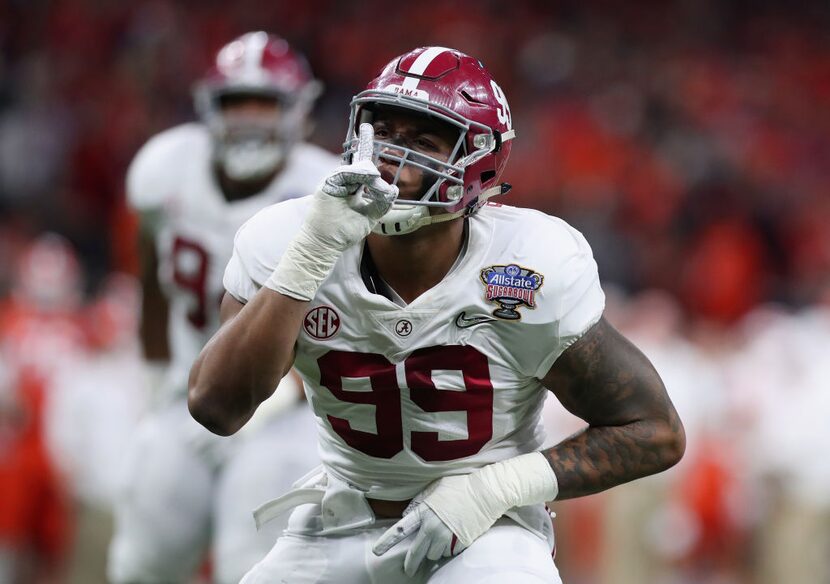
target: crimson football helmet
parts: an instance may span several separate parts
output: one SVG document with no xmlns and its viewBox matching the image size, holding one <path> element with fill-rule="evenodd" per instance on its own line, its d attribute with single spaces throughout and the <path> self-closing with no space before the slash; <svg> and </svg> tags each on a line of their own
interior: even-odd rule
<svg viewBox="0 0 830 584">
<path fill-rule="evenodd" d="M 419 200 L 398 201 L 376 226 L 374 231 L 384 234 L 404 234 L 430 223 L 447 220 L 475 212 L 491 196 L 506 192 L 510 186 L 498 183 L 509 156 L 515 132 L 512 127 L 511 112 L 504 93 L 480 61 L 459 51 L 443 47 L 422 47 L 393 59 L 369 85 L 352 99 L 350 119 L 344 149 L 344 158 L 349 161 L 356 148 L 358 127 L 362 123 L 371 122 L 375 111 L 383 107 L 399 108 L 432 117 L 459 130 L 459 137 L 448 160 L 444 161 L 417 152 L 403 145 L 375 140 L 375 152 L 385 160 L 398 164 L 398 170 L 393 183 L 397 182 L 402 168 L 407 165 L 419 168 L 429 177 L 429 187 Z M 445 213 L 430 215 L 429 207 L 444 209 Z"/>
<path fill-rule="evenodd" d="M 285 159 L 293 145 L 304 136 L 307 117 L 321 91 L 321 84 L 313 78 L 309 65 L 303 56 L 293 50 L 285 39 L 259 31 L 245 34 L 226 45 L 218 53 L 214 65 L 193 90 L 197 113 L 206 124 L 214 138 L 214 156 L 229 177 L 238 180 L 250 180 L 264 177 L 274 171 Z M 224 116 L 222 106 L 223 99 L 235 96 L 256 96 L 274 99 L 280 105 L 274 116 Z"/>
</svg>

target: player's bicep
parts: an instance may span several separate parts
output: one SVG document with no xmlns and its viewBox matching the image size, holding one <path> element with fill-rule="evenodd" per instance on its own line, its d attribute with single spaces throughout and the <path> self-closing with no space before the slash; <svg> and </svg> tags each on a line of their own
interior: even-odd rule
<svg viewBox="0 0 830 584">
<path fill-rule="evenodd" d="M 220 305 L 220 320 L 221 326 L 225 326 L 239 314 L 246 305 L 229 292 L 226 290 Z M 296 346 L 295 346 L 292 353 L 291 362 L 283 372 L 282 376 L 285 376 L 289 371 L 293 364 L 294 358 L 296 354 Z"/>
<path fill-rule="evenodd" d="M 659 375 L 645 355 L 603 318 L 602 318 L 559 357 L 542 380 L 543 385 L 554 393 L 567 410 L 593 425 L 622 425 L 642 420 L 658 418 L 667 421 L 676 415 Z"/>
</svg>

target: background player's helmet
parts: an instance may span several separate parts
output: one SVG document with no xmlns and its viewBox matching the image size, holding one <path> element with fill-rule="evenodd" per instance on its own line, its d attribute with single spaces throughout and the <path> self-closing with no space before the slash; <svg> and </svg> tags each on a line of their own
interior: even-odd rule
<svg viewBox="0 0 830 584">
<path fill-rule="evenodd" d="M 392 60 L 368 86 L 352 99 L 350 121 L 344 146 L 346 161 L 356 149 L 358 124 L 372 121 L 373 113 L 383 107 L 401 108 L 430 116 L 458 129 L 459 137 L 448 161 L 444 162 L 399 145 L 375 141 L 375 149 L 385 160 L 397 162 L 399 166 L 396 182 L 404 165 L 414 166 L 424 171 L 433 181 L 419 201 L 398 201 L 376 226 L 375 231 L 386 234 L 399 234 L 413 231 L 421 226 L 440 219 L 441 215 L 430 216 L 429 207 L 443 208 L 452 217 L 474 212 L 491 196 L 508 190 L 510 186 L 498 184 L 506 165 L 515 133 L 512 127 L 511 113 L 504 93 L 480 61 L 456 50 L 442 47 L 426 47 L 416 49 Z M 383 153 L 392 152 L 401 156 Z"/>
<path fill-rule="evenodd" d="M 306 128 L 307 117 L 321 91 L 321 84 L 313 78 L 309 65 L 303 56 L 293 50 L 283 38 L 260 31 L 245 34 L 226 45 L 218 53 L 214 65 L 193 90 L 197 112 L 209 128 L 214 138 L 214 156 L 229 177 L 238 180 L 250 180 L 264 177 L 273 172 L 285 159 L 293 145 L 302 138 Z M 279 106 L 279 115 L 231 120 L 223 116 L 222 101 L 230 96 L 256 96 L 275 99 Z"/>
</svg>

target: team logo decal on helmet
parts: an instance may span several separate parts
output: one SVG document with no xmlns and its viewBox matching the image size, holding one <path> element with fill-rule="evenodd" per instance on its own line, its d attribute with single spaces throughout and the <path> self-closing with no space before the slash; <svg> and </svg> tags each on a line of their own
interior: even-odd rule
<svg viewBox="0 0 830 584">
<path fill-rule="evenodd" d="M 272 173 L 284 160 L 293 145 L 303 137 L 309 112 L 321 91 L 321 84 L 313 78 L 310 68 L 304 57 L 292 49 L 286 41 L 278 36 L 259 31 L 245 34 L 224 46 L 217 55 L 214 65 L 194 89 L 194 98 L 197 112 L 209 128 L 214 139 L 214 156 L 229 177 L 238 180 L 258 179 Z M 279 111 L 272 116 L 249 120 L 230 120 L 223 116 L 222 100 L 234 96 L 255 96 L 274 99 L 279 105 Z"/>
<path fill-rule="evenodd" d="M 522 305 L 532 309 L 536 307 L 535 297 L 536 293 L 542 285 L 544 279 L 543 275 L 533 270 L 513 264 L 506 265 L 493 265 L 482 270 L 480 274 L 481 281 L 485 284 L 485 292 L 486 300 L 500 305 L 491 313 L 496 317 L 508 320 L 518 320 L 522 317 L 517 308 Z"/>
<path fill-rule="evenodd" d="M 427 47 L 414 50 L 392 60 L 369 85 L 352 99 L 350 121 L 344 146 L 344 157 L 348 161 L 356 148 L 358 124 L 371 121 L 375 110 L 384 107 L 399 108 L 431 117 L 457 129 L 460 134 L 448 160 L 444 161 L 413 150 L 405 146 L 375 140 L 375 152 L 385 160 L 398 164 L 398 170 L 393 182 L 397 182 L 403 166 L 419 167 L 433 182 L 419 200 L 398 201 L 376 226 L 374 231 L 385 234 L 405 234 L 427 224 L 451 219 L 474 212 L 491 196 L 507 192 L 511 186 L 498 183 L 508 160 L 514 136 L 511 113 L 505 94 L 480 61 L 459 51 L 443 47 Z M 444 214 L 430 214 L 429 208 L 444 209 Z"/>
</svg>

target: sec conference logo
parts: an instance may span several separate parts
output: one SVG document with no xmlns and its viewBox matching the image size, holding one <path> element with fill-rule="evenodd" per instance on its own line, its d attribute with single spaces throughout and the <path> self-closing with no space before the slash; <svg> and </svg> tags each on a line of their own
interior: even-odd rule
<svg viewBox="0 0 830 584">
<path fill-rule="evenodd" d="M 303 324 L 304 329 L 309 336 L 318 340 L 324 340 L 332 338 L 339 330 L 341 321 L 339 316 L 332 308 L 325 306 L 321 306 L 312 309 L 307 313 L 304 319 Z"/>
</svg>

